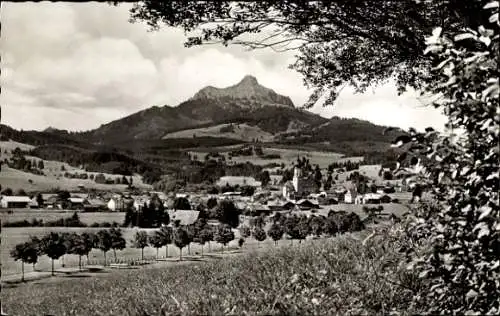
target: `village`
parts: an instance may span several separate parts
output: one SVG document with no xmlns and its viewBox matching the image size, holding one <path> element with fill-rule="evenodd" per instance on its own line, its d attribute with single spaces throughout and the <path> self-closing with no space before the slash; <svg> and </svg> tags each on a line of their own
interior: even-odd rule
<svg viewBox="0 0 500 316">
<path fill-rule="evenodd" d="M 359 192 L 358 187 L 354 181 L 340 181 L 326 190 L 322 190 L 313 174 L 305 174 L 301 168 L 295 166 L 292 180 L 280 185 L 280 176 L 271 174 L 272 182 L 264 188 L 261 182 L 252 177 L 236 176 L 224 176 L 217 181 L 216 186 L 220 188 L 232 188 L 222 193 L 215 194 L 206 192 L 173 192 L 145 191 L 138 190 L 118 192 L 99 192 L 95 190 L 88 193 L 84 186 L 79 186 L 79 191 L 59 193 L 39 193 L 33 196 L 7 195 L 1 195 L 0 204 L 4 211 L 14 209 L 35 209 L 51 211 L 60 210 L 73 210 L 81 212 L 124 212 L 131 208 L 136 212 L 140 212 L 144 205 L 150 203 L 152 196 L 156 195 L 161 201 L 165 209 L 172 211 L 189 211 L 196 212 L 197 205 L 204 204 L 210 199 L 231 199 L 243 214 L 255 216 L 262 214 L 268 215 L 277 211 L 308 211 L 326 208 L 332 205 L 352 204 L 356 205 L 367 204 L 383 204 L 407 202 L 411 200 L 411 192 L 414 188 L 414 183 L 405 179 L 389 180 L 378 179 L 371 182 L 363 192 Z M 173 206 L 176 198 L 185 198 L 189 200 L 190 209 L 175 210 Z M 251 187 L 254 192 L 249 196 L 237 189 L 241 187 Z"/>
</svg>

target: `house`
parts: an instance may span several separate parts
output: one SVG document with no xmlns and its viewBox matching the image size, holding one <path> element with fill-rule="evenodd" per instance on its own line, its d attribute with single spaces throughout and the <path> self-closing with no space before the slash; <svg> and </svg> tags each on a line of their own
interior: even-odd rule
<svg viewBox="0 0 500 316">
<path fill-rule="evenodd" d="M 167 210 L 170 220 L 171 225 L 176 225 L 174 224 L 178 221 L 179 225 L 191 225 L 195 223 L 199 216 L 200 211 L 188 210 L 176 210 L 171 209 Z"/>
<path fill-rule="evenodd" d="M 107 208 L 111 211 L 124 211 L 126 207 L 126 201 L 124 198 L 118 197 L 114 197 L 110 199 L 107 204 Z"/>
<path fill-rule="evenodd" d="M 311 200 L 307 199 L 301 199 L 295 204 L 297 205 L 302 209 L 312 209 L 310 208 L 318 209 L 320 208 L 318 203 L 315 202 Z"/>
<path fill-rule="evenodd" d="M 363 205 L 364 204 L 380 204 L 381 202 L 381 195 L 376 193 L 366 193 L 362 198 Z"/>
<path fill-rule="evenodd" d="M 31 202 L 31 199 L 27 196 L 2 196 L 0 203 L 1 207 L 4 208 L 28 208 Z"/>
<path fill-rule="evenodd" d="M 256 181 L 255 178 L 251 177 L 239 176 L 223 176 L 218 180 L 216 184 L 221 187 L 226 185 L 233 186 L 251 186 L 256 188 L 261 187 L 262 184 L 261 181 Z"/>
<path fill-rule="evenodd" d="M 100 199 L 95 198 L 93 199 L 85 199 L 83 206 L 84 211 L 89 212 L 94 212 L 104 210 L 106 210 L 107 206 L 107 205 L 104 201 Z"/>
<path fill-rule="evenodd" d="M 344 202 L 348 204 L 352 204 L 355 203 L 355 200 L 357 196 L 357 192 L 356 189 L 349 189 L 344 195 Z"/>
<path fill-rule="evenodd" d="M 36 196 L 34 196 L 31 200 L 29 204 L 29 208 L 36 209 L 34 208 L 38 208 L 42 206 L 43 206 L 43 202 L 42 205 L 39 205 L 38 201 Z"/>
<path fill-rule="evenodd" d="M 380 202 L 383 203 L 391 203 L 392 200 L 390 196 L 386 194 L 384 195 L 380 198 Z"/>
<path fill-rule="evenodd" d="M 258 216 L 262 214 L 268 215 L 271 213 L 271 209 L 269 206 L 258 203 L 250 206 L 250 209 L 252 213 L 254 216 Z"/>
<path fill-rule="evenodd" d="M 53 208 L 62 208 L 62 206 L 59 200 L 57 195 L 54 194 L 49 197 L 45 198 L 47 199 L 44 198 L 44 203 L 43 207 L 52 209 Z M 43 198 L 43 193 L 42 196 Z"/>
<path fill-rule="evenodd" d="M 85 199 L 81 197 L 71 197 L 69 198 L 68 199 L 68 208 L 71 209 L 75 210 L 76 209 L 83 209 L 84 207 L 84 203 Z"/>
</svg>

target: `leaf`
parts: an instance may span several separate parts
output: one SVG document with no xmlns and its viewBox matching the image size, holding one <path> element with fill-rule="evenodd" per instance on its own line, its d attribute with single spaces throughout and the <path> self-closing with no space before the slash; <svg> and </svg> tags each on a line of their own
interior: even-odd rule
<svg viewBox="0 0 500 316">
<path fill-rule="evenodd" d="M 491 39 L 489 37 L 485 36 L 481 36 L 479 39 L 479 41 L 483 42 L 486 46 L 489 46 L 491 42 Z"/>
<path fill-rule="evenodd" d="M 488 206 L 484 206 L 479 209 L 479 210 L 481 213 L 481 214 L 478 219 L 479 221 L 486 217 L 491 213 L 492 209 L 492 208 Z"/>
<path fill-rule="evenodd" d="M 476 297 L 478 294 L 477 292 L 471 289 L 471 290 L 468 291 L 466 295 L 466 298 L 470 298 L 468 299 Z"/>
<path fill-rule="evenodd" d="M 455 42 L 456 41 L 459 41 L 472 38 L 472 39 L 476 39 L 476 36 L 470 33 L 461 33 L 463 34 L 459 34 L 454 37 Z"/>
<path fill-rule="evenodd" d="M 491 23 L 494 23 L 498 21 L 499 19 L 499 13 L 494 13 L 496 14 L 491 15 L 489 19 L 490 24 Z"/>
<path fill-rule="evenodd" d="M 482 99 L 483 103 L 489 95 L 492 94 L 496 94 L 498 95 L 500 88 L 499 84 L 497 83 L 490 85 L 489 87 L 482 91 L 481 101 Z"/>
<path fill-rule="evenodd" d="M 493 1 L 491 2 L 490 2 L 483 7 L 483 9 L 487 9 L 498 8 L 499 6 L 499 2 L 497 1 Z"/>
<path fill-rule="evenodd" d="M 398 137 L 392 142 L 391 147 L 398 147 L 398 148 L 411 141 L 411 138 L 407 135 L 402 135 Z"/>
</svg>

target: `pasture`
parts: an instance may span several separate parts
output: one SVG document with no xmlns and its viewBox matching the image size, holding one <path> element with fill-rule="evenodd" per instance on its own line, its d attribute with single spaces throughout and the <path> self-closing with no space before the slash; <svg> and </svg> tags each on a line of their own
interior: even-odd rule
<svg viewBox="0 0 500 316">
<path fill-rule="evenodd" d="M 360 241 L 369 233 L 365 231 L 357 234 L 346 234 L 336 238 L 311 240 L 291 246 L 289 242 L 280 242 L 280 246 L 247 247 L 246 253 L 236 256 L 227 256 L 206 262 L 199 259 L 188 264 L 154 265 L 146 269 L 113 271 L 92 276 L 82 274 L 76 287 L 74 277 L 60 277 L 54 280 L 58 286 L 47 286 L 47 281 L 37 281 L 5 288 L 2 292 L 2 304 L 5 311 L 12 315 L 29 314 L 35 309 L 38 314 L 107 315 L 161 315 L 180 314 L 195 315 L 250 314 L 312 314 L 316 315 L 347 314 L 359 314 L 382 315 L 390 311 L 409 313 L 419 313 L 415 310 L 409 310 L 409 302 L 418 286 L 406 270 L 397 266 L 402 255 L 394 245 L 383 239 L 372 240 L 365 246 Z"/>
<path fill-rule="evenodd" d="M 58 227 L 52 228 L 38 227 L 8 228 L 2 228 L 2 238 L 0 258 L 2 261 L 2 275 L 10 275 L 20 273 L 20 263 L 13 260 L 10 256 L 10 250 L 17 244 L 29 240 L 29 236 L 36 236 L 40 237 L 50 231 L 63 232 L 80 232 L 91 231 L 96 232 L 104 228 L 70 228 Z M 367 216 L 361 208 L 365 205 L 343 204 L 326 206 L 314 212 L 310 211 L 305 211 L 297 212 L 308 216 L 315 215 L 323 215 L 327 217 L 329 210 L 353 212 L 359 215 L 362 219 Z M 118 260 L 139 259 L 141 254 L 140 249 L 131 248 L 131 241 L 139 228 L 122 228 L 123 233 L 127 243 L 127 249 L 117 252 Z M 115 221 L 121 224 L 124 218 L 124 213 L 79 213 L 80 219 L 85 223 L 90 224 L 94 222 Z M 71 212 L 60 213 L 54 212 L 43 214 L 40 212 L 33 214 L 26 212 L 12 215 L 2 214 L 2 220 L 14 221 L 14 219 L 19 220 L 35 218 L 47 220 L 70 216 Z M 400 216 L 409 210 L 406 205 L 398 204 L 381 204 L 384 208 L 382 214 L 393 214 Z M 63 261 L 68 266 L 78 266 L 78 257 L 73 255 L 66 255 L 64 258 L 56 261 L 56 267 L 60 267 Z M 94 249 L 90 254 L 89 259 L 93 262 L 102 264 L 104 261 L 104 256 L 102 252 Z M 44 256 L 39 259 L 36 269 L 48 271 L 50 268 L 50 260 Z M 190 247 L 192 254 L 201 253 L 201 246 L 193 242 Z M 169 256 L 178 257 L 179 251 L 175 246 L 169 245 Z M 240 236 L 237 228 L 235 231 L 235 239 L 229 243 L 229 247 L 236 247 Z M 152 257 L 156 255 L 156 249 L 149 247 L 144 250 L 145 256 Z M 252 238 L 248 238 L 244 245 L 256 245 L 256 241 Z M 109 252 L 106 257 L 110 262 L 114 262 L 113 253 Z M 165 257 L 165 247 L 158 250 L 161 257 Z M 273 242 L 268 239 L 260 244 L 271 246 Z M 212 242 L 211 249 L 220 249 L 220 245 Z M 25 265 L 26 272 L 32 271 L 31 265 Z M 156 229 L 143 229 L 149 233 Z M 182 253 L 187 255 L 187 248 L 185 248 Z M 248 219 L 241 222 L 248 225 Z M 205 245 L 204 251 L 208 251 L 208 245 Z M 269 228 L 270 224 L 268 221 L 265 229 Z M 16 216 L 11 218 L 7 216 Z"/>
<path fill-rule="evenodd" d="M 16 209 L 10 214 L 4 210 L 0 211 L 0 218 L 1 222 L 10 222 L 26 220 L 31 221 L 32 219 L 43 220 L 44 222 L 57 220 L 57 219 L 70 217 L 76 211 L 72 210 L 60 210 Z M 83 223 L 90 225 L 95 222 L 100 223 L 106 222 L 113 223 L 111 222 L 123 223 L 125 216 L 125 212 L 78 212 L 78 216 Z"/>
<path fill-rule="evenodd" d="M 264 165 L 272 163 L 276 163 L 279 164 L 284 163 L 286 168 L 291 167 L 298 157 L 302 158 L 303 157 L 309 159 L 312 165 L 318 164 L 321 169 L 326 169 L 332 162 L 340 162 L 350 160 L 354 162 L 361 161 L 364 157 L 346 157 L 342 154 L 332 152 L 324 151 L 300 149 L 293 149 L 273 147 L 269 147 L 262 145 L 264 155 L 268 155 L 272 154 L 276 155 L 280 155 L 280 159 L 264 159 L 255 155 L 249 156 L 240 156 L 232 157 L 231 160 L 234 163 L 244 163 L 249 162 L 255 165 Z M 204 153 L 216 151 L 224 155 L 227 162 L 229 157 L 228 152 L 242 146 L 240 145 L 236 146 L 226 147 L 220 147 L 206 151 L 199 150 L 190 152 L 191 155 L 197 155 L 199 160 L 202 160 Z"/>
<path fill-rule="evenodd" d="M 201 128 L 190 129 L 169 133 L 164 136 L 163 139 L 176 138 L 212 137 L 218 137 L 242 140 L 250 142 L 255 139 L 265 142 L 274 141 L 274 135 L 264 131 L 257 126 L 252 126 L 242 123 L 244 124 L 232 124 L 234 129 L 230 130 L 228 128 L 230 124 L 223 124 Z M 226 130 L 221 132 L 221 129 Z"/>
<path fill-rule="evenodd" d="M 74 179 L 66 178 L 59 175 L 65 173 L 60 171 L 57 167 L 50 167 L 64 164 L 60 162 L 54 162 L 44 161 L 45 167 L 44 171 L 46 176 L 37 175 L 19 170 L 3 166 L 0 175 L 0 182 L 3 188 L 10 188 L 15 191 L 21 189 L 27 192 L 36 191 L 47 191 L 52 189 L 63 188 L 70 191 L 77 190 L 78 186 L 82 185 L 89 189 L 117 191 L 123 191 L 128 189 L 127 185 L 115 184 L 101 184 L 89 179 Z M 144 184 L 140 176 L 134 174 L 133 179 L 133 185 L 137 187 L 150 189 L 151 186 Z M 86 171 L 76 168 L 72 168 L 68 167 L 68 172 L 75 173 L 83 173 Z M 105 174 L 106 177 L 118 177 L 118 175 Z M 89 174 L 99 174 L 94 172 L 86 172 Z"/>
</svg>

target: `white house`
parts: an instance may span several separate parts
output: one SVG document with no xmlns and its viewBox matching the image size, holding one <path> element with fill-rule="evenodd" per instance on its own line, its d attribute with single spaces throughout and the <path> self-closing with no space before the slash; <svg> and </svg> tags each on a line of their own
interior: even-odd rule
<svg viewBox="0 0 500 316">
<path fill-rule="evenodd" d="M 117 211 L 120 207 L 120 202 L 124 203 L 117 198 L 112 198 L 108 201 L 107 206 L 107 208 L 112 211 Z"/>
<path fill-rule="evenodd" d="M 31 202 L 31 199 L 27 196 L 3 196 L 1 199 L 0 204 L 2 208 L 27 208 Z"/>
</svg>

